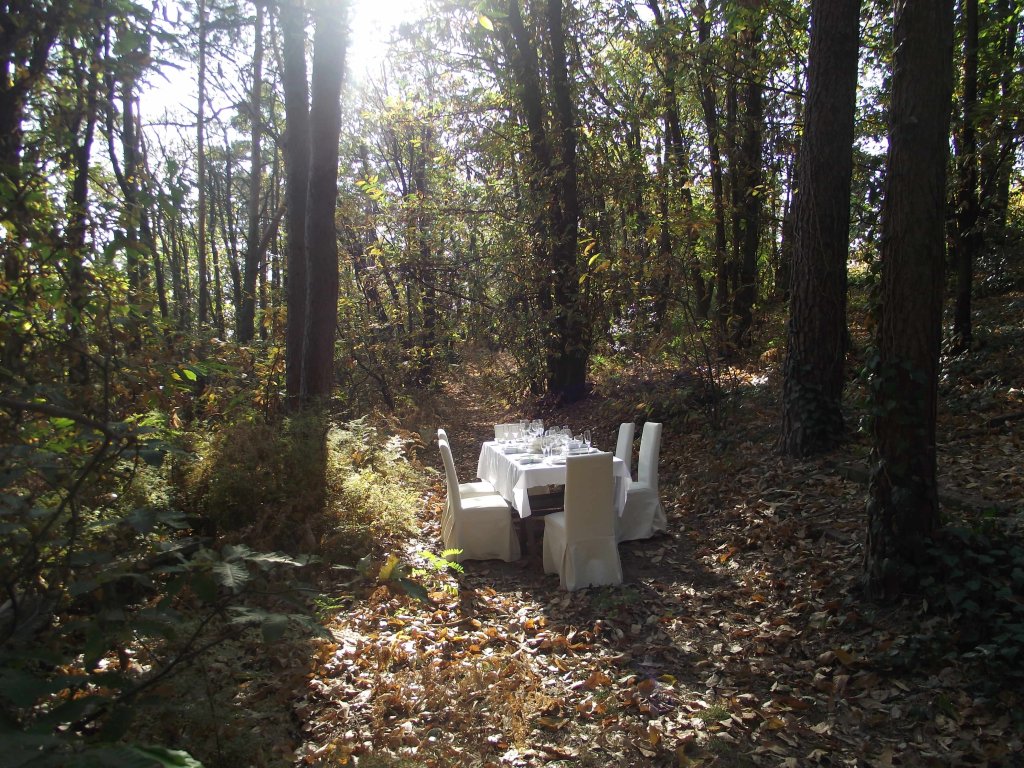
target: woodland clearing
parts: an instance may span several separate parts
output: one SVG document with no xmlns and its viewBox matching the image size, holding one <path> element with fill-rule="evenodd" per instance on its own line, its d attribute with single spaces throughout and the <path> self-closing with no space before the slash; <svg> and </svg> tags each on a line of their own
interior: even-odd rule
<svg viewBox="0 0 1024 768">
<path fill-rule="evenodd" d="M 984 631 L 972 636 L 971 622 L 999 624 L 1005 604 L 937 605 L 932 595 L 909 596 L 897 608 L 878 608 L 858 597 L 864 530 L 866 437 L 857 431 L 858 381 L 850 381 L 851 436 L 844 449 L 811 462 L 781 459 L 774 450 L 778 370 L 769 353 L 750 366 L 729 371 L 714 430 L 697 388 L 682 385 L 679 373 L 636 365 L 644 374 L 607 376 L 586 399 L 567 409 L 510 400 L 481 367 L 467 364 L 431 405 L 418 411 L 438 420 L 406 434 L 413 462 L 434 473 L 433 489 L 424 502 L 421 534 L 401 557 L 410 563 L 439 548 L 438 520 L 445 493 L 435 443 L 423 442 L 438 425 L 449 430 L 461 478 L 472 477 L 479 445 L 495 423 L 514 415 L 543 416 L 548 422 L 596 426 L 596 444 L 609 445 L 619 421 L 653 419 L 666 424 L 659 471 L 670 524 L 667 535 L 621 545 L 624 585 L 565 593 L 543 572 L 535 551 L 516 563 L 466 562 L 464 573 L 427 573 L 428 600 L 414 600 L 385 579 L 355 579 L 346 570 L 326 579 L 321 609 L 328 637 L 259 650 L 242 645 L 226 653 L 256 654 L 240 687 L 225 686 L 242 721 L 194 729 L 194 737 L 215 739 L 218 765 L 236 748 L 257 764 L 396 766 L 799 766 L 1017 765 L 1024 759 L 1019 682 L 1021 658 L 1012 630 L 1004 658 Z M 940 473 L 948 526 L 964 525 L 960 561 L 945 562 L 945 591 L 1010 589 L 1012 604 L 1021 605 L 1020 573 L 996 567 L 1021 555 L 1023 480 L 1019 472 L 1022 369 L 1013 351 L 1023 340 L 1019 321 L 1024 295 L 982 302 L 986 328 L 974 350 L 947 362 L 940 422 Z M 968 555 L 995 563 L 979 582 Z M 213 668 L 228 677 L 239 668 L 226 659 Z"/>
</svg>

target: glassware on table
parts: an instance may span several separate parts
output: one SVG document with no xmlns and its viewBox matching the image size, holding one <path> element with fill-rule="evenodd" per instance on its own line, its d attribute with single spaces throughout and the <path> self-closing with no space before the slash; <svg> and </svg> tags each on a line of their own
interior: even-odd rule
<svg viewBox="0 0 1024 768">
<path fill-rule="evenodd" d="M 589 453 L 592 445 L 592 433 L 590 429 L 585 429 L 583 433 L 583 440 L 586 448 Z"/>
</svg>

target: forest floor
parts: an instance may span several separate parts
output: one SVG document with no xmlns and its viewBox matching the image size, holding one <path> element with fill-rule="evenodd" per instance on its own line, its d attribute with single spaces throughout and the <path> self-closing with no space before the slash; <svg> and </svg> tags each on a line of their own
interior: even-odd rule
<svg viewBox="0 0 1024 768">
<path fill-rule="evenodd" d="M 462 366 L 433 404 L 422 404 L 420 462 L 440 468 L 433 429 L 444 425 L 453 443 L 460 479 L 473 478 L 480 444 L 507 418 L 543 417 L 547 423 L 595 428 L 595 444 L 611 447 L 621 420 L 664 422 L 659 478 L 670 525 L 664 536 L 622 544 L 623 585 L 563 592 L 556 576 L 544 574 L 536 548 L 516 562 L 465 562 L 465 573 L 431 578 L 430 603 L 419 602 L 385 585 L 370 585 L 358 596 L 340 582 L 334 587 L 340 606 L 324 619 L 331 638 L 316 641 L 312 660 L 297 651 L 281 672 L 273 701 L 290 703 L 294 736 L 275 755 L 298 765 L 421 766 L 1024 766 L 1022 694 L 985 665 L 955 649 L 956 619 L 933 611 L 921 596 L 890 607 L 873 606 L 858 595 L 865 530 L 867 440 L 856 428 L 862 385 L 850 380 L 851 436 L 844 448 L 811 462 L 783 459 L 775 452 L 780 384 L 777 357 L 770 353 L 720 375 L 726 398 L 713 404 L 689 371 L 656 368 L 639 359 L 631 372 L 600 378 L 590 396 L 568 408 L 552 408 L 538 400 L 509 398 L 480 361 Z M 946 362 L 939 429 L 941 490 L 949 517 L 1021 545 L 1024 473 L 1020 473 L 1024 364 L 1014 353 L 1024 341 L 1024 294 L 980 302 L 979 340 L 970 353 Z M 421 539 L 408 552 L 440 550 L 438 523 L 445 493 L 441 473 L 424 506 Z M 1021 604 L 1020 583 L 1010 598 Z"/>
</svg>

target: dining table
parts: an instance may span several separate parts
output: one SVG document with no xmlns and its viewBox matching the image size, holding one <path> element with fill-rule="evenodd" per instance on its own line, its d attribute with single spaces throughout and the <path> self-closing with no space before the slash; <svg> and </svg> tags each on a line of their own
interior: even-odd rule
<svg viewBox="0 0 1024 768">
<path fill-rule="evenodd" d="M 492 484 L 500 495 L 513 506 L 521 518 L 528 518 L 532 513 L 528 489 L 553 485 L 564 485 L 566 481 L 565 455 L 544 456 L 507 444 L 501 444 L 495 441 L 488 441 L 483 443 L 478 461 L 477 477 Z M 617 457 L 613 457 L 614 495 L 614 507 L 616 514 L 621 515 L 625 505 L 626 494 L 631 482 L 630 473 L 624 461 Z"/>
</svg>

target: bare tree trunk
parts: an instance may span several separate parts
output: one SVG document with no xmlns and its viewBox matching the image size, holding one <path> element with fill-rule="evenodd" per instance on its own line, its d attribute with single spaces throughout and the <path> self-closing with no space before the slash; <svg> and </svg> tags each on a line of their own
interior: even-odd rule
<svg viewBox="0 0 1024 768">
<path fill-rule="evenodd" d="M 897 0 L 895 5 L 894 52 L 888 169 L 882 213 L 881 306 L 877 334 L 879 360 L 873 378 L 873 464 L 870 485 L 864 568 L 865 593 L 869 598 L 895 601 L 906 589 L 916 587 L 915 568 L 926 557 L 925 544 L 940 523 L 936 475 L 936 421 L 945 247 L 946 174 L 952 83 L 953 5 L 947 0 Z"/>
<path fill-rule="evenodd" d="M 347 23 L 348 3 L 323 0 L 316 9 L 316 14 L 309 122 L 310 130 L 310 167 L 307 197 L 306 240 L 307 265 L 306 316 L 300 396 L 306 401 L 325 398 L 331 393 L 333 382 L 333 354 L 336 335 L 339 282 L 338 244 L 335 222 L 341 109 L 340 98 L 347 45 Z"/>
<path fill-rule="evenodd" d="M 761 144 L 763 123 L 762 87 L 757 69 L 758 47 L 761 40 L 760 29 L 754 28 L 742 32 L 742 65 L 747 82 L 743 100 L 742 139 L 738 148 L 739 166 L 733 180 L 738 186 L 736 197 L 739 203 L 737 212 L 739 260 L 736 266 L 738 283 L 733 302 L 733 314 L 736 319 L 731 341 L 737 346 L 749 345 L 749 331 L 753 321 L 753 308 L 757 300 L 757 268 L 761 229 L 763 165 Z"/>
<path fill-rule="evenodd" d="M 792 259 L 793 263 L 787 348 L 783 388 L 783 410 L 780 449 L 789 456 L 803 456 L 826 451 L 838 444 L 843 436 L 842 394 L 845 377 L 847 276 L 851 187 L 859 37 L 860 0 L 814 0 L 812 14 L 807 95 L 804 110 L 804 131 L 797 166 L 800 170 L 800 185 L 795 197 Z"/>
</svg>

